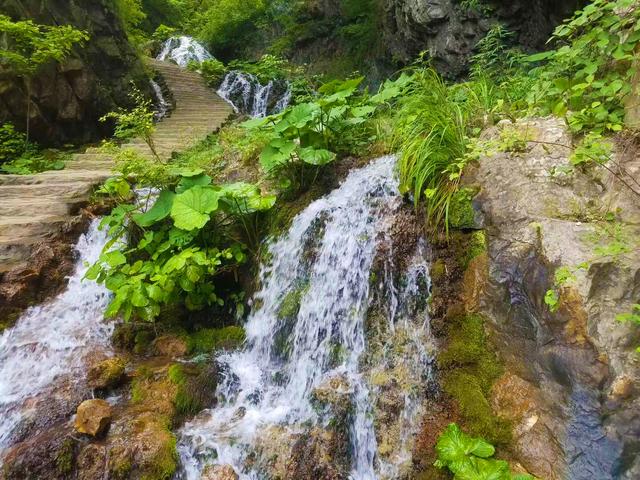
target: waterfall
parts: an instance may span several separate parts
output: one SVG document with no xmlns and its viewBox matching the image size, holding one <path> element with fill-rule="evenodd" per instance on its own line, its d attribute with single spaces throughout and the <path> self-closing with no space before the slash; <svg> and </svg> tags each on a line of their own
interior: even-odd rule
<svg viewBox="0 0 640 480">
<path fill-rule="evenodd" d="M 272 80 L 263 86 L 255 75 L 237 71 L 230 71 L 225 77 L 217 92 L 219 96 L 228 101 L 233 107 L 235 112 L 250 115 L 254 117 L 262 117 L 280 112 L 288 106 L 292 95 L 290 82 L 283 80 Z"/>
<path fill-rule="evenodd" d="M 161 119 L 165 117 L 168 112 L 170 108 L 170 104 L 165 99 L 161 88 L 159 84 L 150 78 L 150 83 L 155 95 L 156 99 L 155 108 L 156 108 L 156 112 L 154 116 L 156 121 Z"/>
<path fill-rule="evenodd" d="M 269 245 L 270 261 L 261 268 L 261 289 L 254 297 L 254 309 L 246 324 L 247 342 L 243 351 L 222 354 L 216 359 L 223 374 L 217 392 L 218 406 L 201 414 L 182 428 L 178 445 L 186 480 L 198 480 L 207 464 L 231 465 L 242 480 L 266 479 L 265 466 L 271 457 L 264 451 L 277 442 L 289 445 L 311 428 L 325 428 L 338 418 L 330 412 L 319 411 L 316 400 L 328 384 L 336 396 L 345 396 L 350 404 L 346 417 L 350 455 L 349 475 L 352 480 L 395 478 L 397 473 L 410 459 L 411 438 L 417 426 L 423 393 L 429 380 L 432 357 L 429 348 L 432 343 L 424 304 L 428 294 L 428 269 L 425 244 L 420 244 L 399 285 L 393 278 L 382 279 L 377 287 L 384 304 L 391 302 L 398 306 L 387 316 L 380 341 L 384 346 L 374 355 L 368 344 L 367 317 L 376 282 L 371 281 L 372 267 L 379 246 L 387 238 L 388 221 L 402 204 L 394 175 L 395 157 L 387 156 L 351 173 L 339 188 L 313 203 L 295 218 L 288 232 Z M 374 423 L 377 412 L 374 403 L 384 392 L 370 379 L 402 366 L 405 384 L 412 385 L 405 394 L 398 422 L 401 433 L 392 457 L 379 454 Z M 402 332 L 404 341 L 396 347 L 403 352 L 402 358 L 392 359 L 396 332 Z M 390 258 L 385 261 L 385 268 L 394 262 Z"/>
<path fill-rule="evenodd" d="M 66 290 L 56 298 L 39 306 L 31 308 L 24 313 L 13 328 L 6 330 L 0 337 L 0 458 L 3 449 L 11 444 L 14 433 L 24 419 L 35 414 L 30 406 L 36 398 L 47 401 L 58 382 L 65 381 L 80 384 L 84 382 L 84 372 L 86 358 L 99 352 L 109 352 L 112 327 L 103 322 L 103 313 L 109 301 L 109 295 L 106 288 L 91 281 L 82 281 L 87 268 L 85 264 L 92 264 L 97 260 L 107 240 L 106 233 L 98 230 L 99 220 L 95 219 L 86 234 L 80 237 L 75 248 L 79 258 Z"/>
<path fill-rule="evenodd" d="M 181 67 L 186 67 L 190 62 L 194 61 L 200 63 L 203 61 L 215 58 L 208 52 L 204 46 L 192 38 L 187 36 L 181 36 L 179 37 L 172 37 L 165 41 L 161 50 L 156 59 L 162 61 L 171 60 Z"/>
</svg>

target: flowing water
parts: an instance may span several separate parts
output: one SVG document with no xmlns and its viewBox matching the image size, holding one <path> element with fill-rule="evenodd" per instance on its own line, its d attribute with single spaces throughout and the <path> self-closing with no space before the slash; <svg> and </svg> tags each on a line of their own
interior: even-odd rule
<svg viewBox="0 0 640 480">
<path fill-rule="evenodd" d="M 228 101 L 237 113 L 241 113 L 256 117 L 262 117 L 280 112 L 288 106 L 292 95 L 291 86 L 289 82 L 282 80 L 272 80 L 264 85 L 253 75 L 238 71 L 230 71 L 225 77 L 217 92 L 219 96 Z"/>
<path fill-rule="evenodd" d="M 399 420 L 401 434 L 395 444 L 395 455 L 378 458 L 374 420 L 377 414 L 374 402 L 382 393 L 370 381 L 371 377 L 395 363 L 408 366 L 405 373 L 408 385 L 423 386 L 429 381 L 431 360 L 429 323 L 424 302 L 417 308 L 418 298 L 425 300 L 428 295 L 428 272 L 425 246 L 421 244 L 400 283 L 393 274 L 381 281 L 379 287 L 382 303 L 393 305 L 386 316 L 382 345 L 375 357 L 368 350 L 367 314 L 372 296 L 372 266 L 379 246 L 388 238 L 386 227 L 401 203 L 394 173 L 395 157 L 382 157 L 364 168 L 352 172 L 338 189 L 312 204 L 295 218 L 287 234 L 273 242 L 269 249 L 271 260 L 261 270 L 261 289 L 254 298 L 255 307 L 246 325 L 247 341 L 243 351 L 223 354 L 217 359 L 224 377 L 218 388 L 218 406 L 183 426 L 179 447 L 186 480 L 197 480 L 206 464 L 232 465 L 242 480 L 266 479 L 261 452 L 276 442 L 289 443 L 309 429 L 309 424 L 325 428 L 332 421 L 315 408 L 313 399 L 328 385 L 337 385 L 336 394 L 345 395 L 351 404 L 348 429 L 350 457 L 350 477 L 354 480 L 393 478 L 409 457 L 411 438 L 420 406 L 421 388 L 409 389 L 404 394 L 404 403 Z M 402 359 L 394 358 L 389 339 L 396 339 L 395 331 L 406 333 Z M 274 431 L 280 432 L 277 440 L 268 436 Z"/>
<path fill-rule="evenodd" d="M 206 60 L 210 60 L 214 58 L 206 49 L 204 46 L 191 37 L 184 36 L 172 37 L 165 41 L 161 50 L 156 59 L 162 61 L 172 60 L 178 65 L 184 68 L 192 61 L 199 63 Z"/>
<path fill-rule="evenodd" d="M 165 117 L 168 112 L 170 108 L 170 104 L 166 100 L 163 94 L 162 89 L 158 83 L 151 79 L 150 84 L 153 90 L 156 99 L 155 106 L 155 113 L 154 117 L 156 121 L 157 121 Z"/>
<path fill-rule="evenodd" d="M 93 263 L 97 260 L 106 242 L 106 234 L 98 230 L 99 220 L 94 220 L 87 233 L 81 236 L 76 246 L 78 257 L 77 263 L 66 290 L 56 298 L 39 306 L 31 308 L 24 313 L 14 327 L 4 332 L 0 337 L 0 458 L 3 449 L 10 445 L 13 434 L 25 417 L 29 416 L 29 400 L 41 396 L 47 396 L 55 384 L 64 377 L 84 381 L 85 357 L 100 350 L 109 351 L 111 327 L 103 322 L 103 313 L 109 301 L 109 294 L 104 287 L 89 281 L 82 281 L 86 269 L 85 262 Z"/>
</svg>

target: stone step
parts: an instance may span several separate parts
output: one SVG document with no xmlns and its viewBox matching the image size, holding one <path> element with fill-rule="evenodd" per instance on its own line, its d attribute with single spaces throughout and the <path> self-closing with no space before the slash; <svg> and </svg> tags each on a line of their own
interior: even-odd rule
<svg viewBox="0 0 640 480">
<path fill-rule="evenodd" d="M 10 236 L 16 238 L 38 236 L 52 234 L 67 221 L 70 217 L 58 215 L 46 215 L 12 216 L 4 216 L 0 217 L 0 236 Z"/>
<path fill-rule="evenodd" d="M 88 183 L 99 183 L 105 180 L 111 176 L 111 172 L 107 170 L 75 170 L 71 171 L 67 170 L 44 172 L 40 174 L 30 175 L 0 175 L 0 185 L 26 185 L 35 184 L 58 183 L 62 182 L 77 183 L 83 182 Z"/>
<path fill-rule="evenodd" d="M 87 203 L 88 197 L 82 198 L 74 198 L 62 199 L 51 196 L 43 196 L 38 198 L 20 197 L 9 198 L 5 197 L 0 197 L 0 216 L 18 216 L 49 215 L 68 215 L 74 213 Z"/>
<path fill-rule="evenodd" d="M 49 195 L 65 200 L 66 199 L 81 196 L 88 196 L 92 189 L 90 185 L 86 183 L 66 182 L 61 183 L 22 184 L 18 185 L 0 185 L 0 201 L 5 197 L 11 197 L 15 196 L 30 197 Z"/>
</svg>

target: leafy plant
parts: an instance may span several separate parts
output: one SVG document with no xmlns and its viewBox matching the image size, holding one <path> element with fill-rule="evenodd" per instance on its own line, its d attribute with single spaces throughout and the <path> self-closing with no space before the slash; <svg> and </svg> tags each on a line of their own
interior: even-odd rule
<svg viewBox="0 0 640 480">
<path fill-rule="evenodd" d="M 115 112 L 110 112 L 103 116 L 99 121 L 106 122 L 112 119 L 115 124 L 114 137 L 120 140 L 127 140 L 135 137 L 139 137 L 143 139 L 155 157 L 159 158 L 154 145 L 153 136 L 155 129 L 154 119 L 155 115 L 151 100 L 145 97 L 139 89 L 132 83 L 129 95 L 135 104 L 134 108 L 128 111 L 122 109 Z"/>
<path fill-rule="evenodd" d="M 0 165 L 6 162 L 19 157 L 29 148 L 25 134 L 16 131 L 14 125 L 10 123 L 5 123 L 0 126 Z"/>
<path fill-rule="evenodd" d="M 545 304 L 548 306 L 551 312 L 555 312 L 559 307 L 560 295 L 561 289 L 571 282 L 575 282 L 576 278 L 574 272 L 568 267 L 564 266 L 557 269 L 554 274 L 554 288 L 547 290 L 544 299 Z"/>
<path fill-rule="evenodd" d="M 248 246 L 233 232 L 239 228 L 253 234 L 248 228 L 251 217 L 270 209 L 275 202 L 275 197 L 261 195 L 257 187 L 243 182 L 219 186 L 211 185 L 212 179 L 199 169 L 181 169 L 175 172 L 178 183 L 173 187 L 162 190 L 151 207 L 145 210 L 133 205 L 122 204 L 113 209 L 111 214 L 103 219 L 101 228 L 108 228 L 111 237 L 97 263 L 90 267 L 85 277 L 103 283 L 115 295 L 105 314 L 108 318 L 120 314 L 128 321 L 133 317 L 153 321 L 161 312 L 162 308 L 171 305 L 183 305 L 190 310 L 199 310 L 208 306 L 224 304 L 223 297 L 216 292 L 214 279 L 228 272 L 232 272 L 247 259 Z"/>
<path fill-rule="evenodd" d="M 188 69 L 199 71 L 207 84 L 212 87 L 218 87 L 222 81 L 227 71 L 227 69 L 223 63 L 215 59 L 202 61 L 201 63 L 193 62 L 188 65 Z"/>
<path fill-rule="evenodd" d="M 439 468 L 448 469 L 454 476 L 454 480 L 534 480 L 530 475 L 512 474 L 507 462 L 493 458 L 495 451 L 494 446 L 479 438 L 474 438 L 467 435 L 455 424 L 450 424 L 439 438 L 435 448 L 438 458 L 434 465 Z"/>
<path fill-rule="evenodd" d="M 70 54 L 74 45 L 83 43 L 89 38 L 87 33 L 76 29 L 69 25 L 56 26 L 40 25 L 34 23 L 30 20 L 13 22 L 8 16 L 0 14 L 0 33 L 4 34 L 6 43 L 0 46 L 0 65 L 8 68 L 10 72 L 24 79 L 26 86 L 26 98 L 27 106 L 25 143 L 29 141 L 31 110 L 31 86 L 33 78 L 42 66 L 51 61 L 61 62 Z"/>
<path fill-rule="evenodd" d="M 11 174 L 26 175 L 38 173 L 49 170 L 60 170 L 64 169 L 67 156 L 65 153 L 55 150 L 38 151 L 37 147 L 30 143 L 27 149 L 18 157 L 10 161 L 3 164 L 0 168 L 0 172 Z"/>
<path fill-rule="evenodd" d="M 623 100 L 631 91 L 631 80 L 635 70 L 632 64 L 634 50 L 640 40 L 640 9 L 634 0 L 595 0 L 556 29 L 551 41 L 558 45 L 556 49 L 527 57 L 530 62 L 544 62 L 534 73 L 538 79 L 528 99 L 531 103 L 557 115 L 566 115 L 570 127 L 577 132 L 592 130 L 596 132 L 617 131 L 623 129 L 624 115 Z"/>
</svg>

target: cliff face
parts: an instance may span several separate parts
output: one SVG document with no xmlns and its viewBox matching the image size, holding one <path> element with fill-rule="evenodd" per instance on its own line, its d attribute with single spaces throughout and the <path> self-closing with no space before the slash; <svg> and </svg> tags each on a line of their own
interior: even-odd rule
<svg viewBox="0 0 640 480">
<path fill-rule="evenodd" d="M 478 8 L 465 8 L 460 0 L 384 0 L 383 34 L 388 51 L 395 58 L 403 62 L 411 61 L 420 51 L 429 51 L 436 67 L 444 74 L 455 77 L 465 73 L 468 59 L 477 43 L 495 23 L 500 22 L 517 35 L 517 43 L 528 49 L 542 49 L 556 25 L 572 14 L 581 2 L 577 0 L 567 0 L 555 1 L 549 0 L 481 1 Z"/>
<path fill-rule="evenodd" d="M 44 67 L 34 80 L 32 86 L 31 129 L 34 140 L 46 144 L 93 141 L 108 133 L 107 127 L 97 120 L 105 113 L 129 103 L 128 92 L 131 81 L 136 81 L 146 92 L 148 88 L 142 64 L 129 44 L 115 11 L 114 0 L 79 1 L 75 0 L 0 0 L 0 11 L 16 20 L 29 19 L 41 24 L 70 24 L 89 33 L 90 39 L 84 46 L 75 48 L 70 57 L 61 64 L 52 63 Z M 27 107 L 24 81 L 0 70 L 0 123 L 10 121 L 23 130 L 25 126 Z"/>
</svg>

